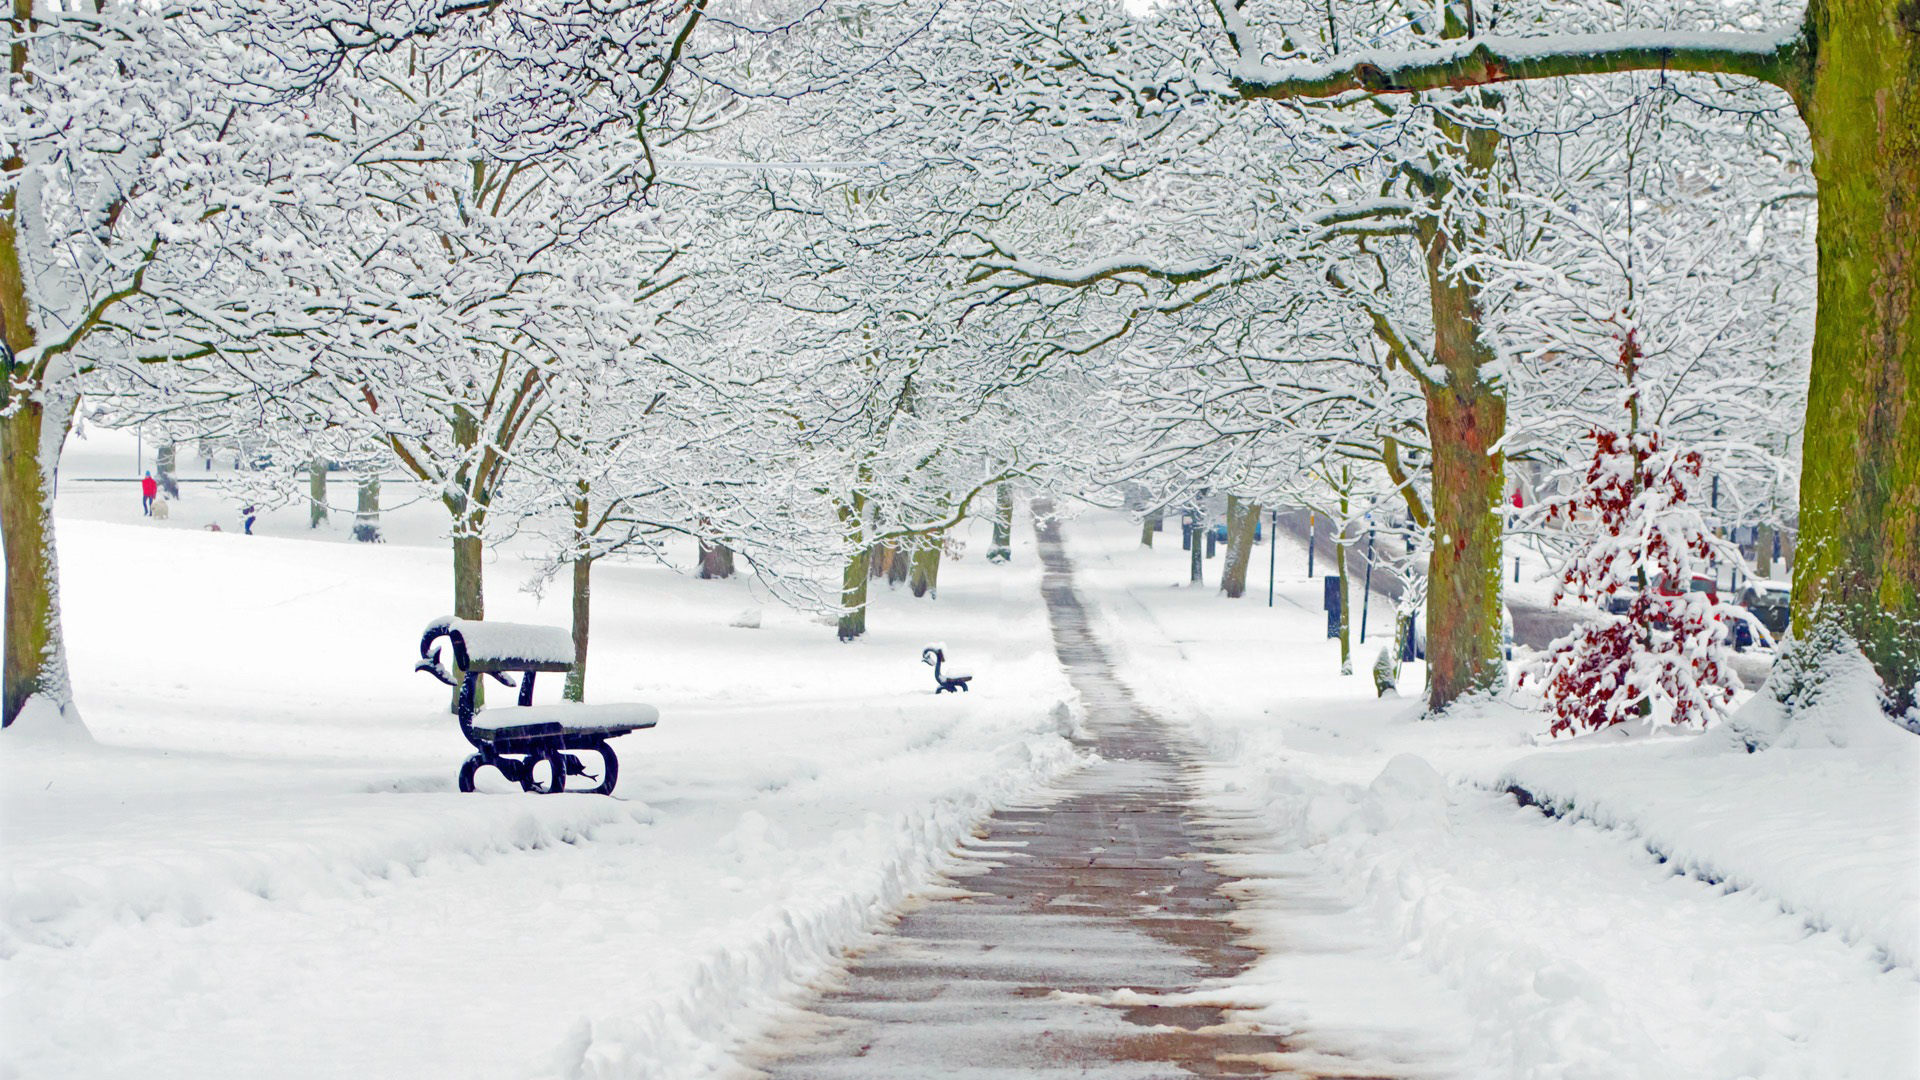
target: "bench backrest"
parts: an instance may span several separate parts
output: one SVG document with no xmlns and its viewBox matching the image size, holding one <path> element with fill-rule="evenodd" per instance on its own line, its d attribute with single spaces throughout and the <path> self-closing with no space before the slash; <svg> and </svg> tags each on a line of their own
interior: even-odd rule
<svg viewBox="0 0 1920 1080">
<path fill-rule="evenodd" d="M 426 660 L 432 656 L 432 642 L 445 636 L 452 645 L 455 670 L 476 673 L 531 672 L 568 672 L 574 667 L 574 646 L 570 632 L 564 628 L 539 625 L 462 619 L 449 616 L 438 619 L 428 625 L 421 641 L 421 657 Z"/>
</svg>

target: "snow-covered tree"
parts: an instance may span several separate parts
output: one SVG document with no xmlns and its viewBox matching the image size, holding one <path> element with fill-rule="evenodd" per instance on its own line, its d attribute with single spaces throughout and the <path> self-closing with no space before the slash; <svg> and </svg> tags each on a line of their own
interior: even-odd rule
<svg viewBox="0 0 1920 1080">
<path fill-rule="evenodd" d="M 1692 582 L 1718 547 L 1697 504 L 1703 483 L 1703 456 L 1665 442 L 1655 430 L 1633 434 L 1596 429 L 1593 456 L 1582 486 L 1573 496 L 1549 504 L 1549 514 L 1584 535 L 1585 544 L 1566 564 L 1554 597 L 1595 603 L 1601 610 L 1530 660 L 1520 677 L 1522 687 L 1535 682 L 1554 715 L 1551 732 L 1594 730 L 1642 717 L 1655 725 L 1703 726 L 1724 716 L 1738 683 L 1731 667 L 1729 621 L 1744 618 L 1744 610 L 1709 591 L 1694 591 Z M 1629 598 L 1623 615 L 1608 610 L 1608 600 L 1623 593 Z"/>
</svg>

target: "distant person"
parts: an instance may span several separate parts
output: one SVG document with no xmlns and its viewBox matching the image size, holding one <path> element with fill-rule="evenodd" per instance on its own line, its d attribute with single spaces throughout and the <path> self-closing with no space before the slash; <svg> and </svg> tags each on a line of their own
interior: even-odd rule
<svg viewBox="0 0 1920 1080">
<path fill-rule="evenodd" d="M 152 508 L 158 492 L 158 484 L 150 472 L 146 472 L 141 483 L 143 514 L 147 516 L 152 516 Z"/>
<path fill-rule="evenodd" d="M 243 508 L 243 525 L 245 535 L 251 535 L 253 526 L 256 519 L 256 507 L 251 504 Z"/>
</svg>

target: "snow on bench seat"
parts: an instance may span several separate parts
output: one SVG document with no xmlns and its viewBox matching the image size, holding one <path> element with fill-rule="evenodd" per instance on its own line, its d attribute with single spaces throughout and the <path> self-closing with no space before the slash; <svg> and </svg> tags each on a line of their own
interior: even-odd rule
<svg viewBox="0 0 1920 1080">
<path fill-rule="evenodd" d="M 576 658 L 570 630 L 560 627 L 481 620 L 469 620 L 446 616 L 429 624 L 428 629 L 443 626 L 461 635 L 471 670 L 521 670 L 531 666 L 570 668 Z"/>
<path fill-rule="evenodd" d="M 516 730 L 545 725 L 558 725 L 560 731 L 577 734 L 597 734 L 655 727 L 660 716 L 656 707 L 645 704 L 602 704 L 559 703 L 550 705 L 489 707 L 474 717 L 471 725 L 476 735 L 491 739 L 513 734 Z"/>
</svg>

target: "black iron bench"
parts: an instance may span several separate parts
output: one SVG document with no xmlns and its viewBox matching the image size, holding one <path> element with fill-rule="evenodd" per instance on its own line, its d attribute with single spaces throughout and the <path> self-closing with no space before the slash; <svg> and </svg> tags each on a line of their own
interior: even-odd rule
<svg viewBox="0 0 1920 1080">
<path fill-rule="evenodd" d="M 944 646 L 938 642 L 927 646 L 923 649 L 922 658 L 923 662 L 933 667 L 936 680 L 936 694 L 944 692 L 968 691 L 968 684 L 974 676 L 961 670 L 945 667 Z"/>
<path fill-rule="evenodd" d="M 478 751 L 461 765 L 458 782 L 461 792 L 473 792 L 477 770 L 489 764 L 527 791 L 550 793 L 564 791 L 569 775 L 599 781 L 591 792 L 611 795 L 618 777 L 618 760 L 608 740 L 657 725 L 658 712 L 652 705 L 564 703 L 538 706 L 531 704 L 536 673 L 569 671 L 573 669 L 574 650 L 570 633 L 562 628 L 442 617 L 429 624 L 422 637 L 417 668 L 458 689 L 457 712 L 462 733 Z M 519 691 L 518 704 L 475 711 L 476 688 L 483 674 Z M 601 772 L 596 778 L 571 751 L 591 750 L 601 757 Z M 436 642 L 444 637 L 451 645 L 453 666 L 444 665 Z"/>
</svg>

